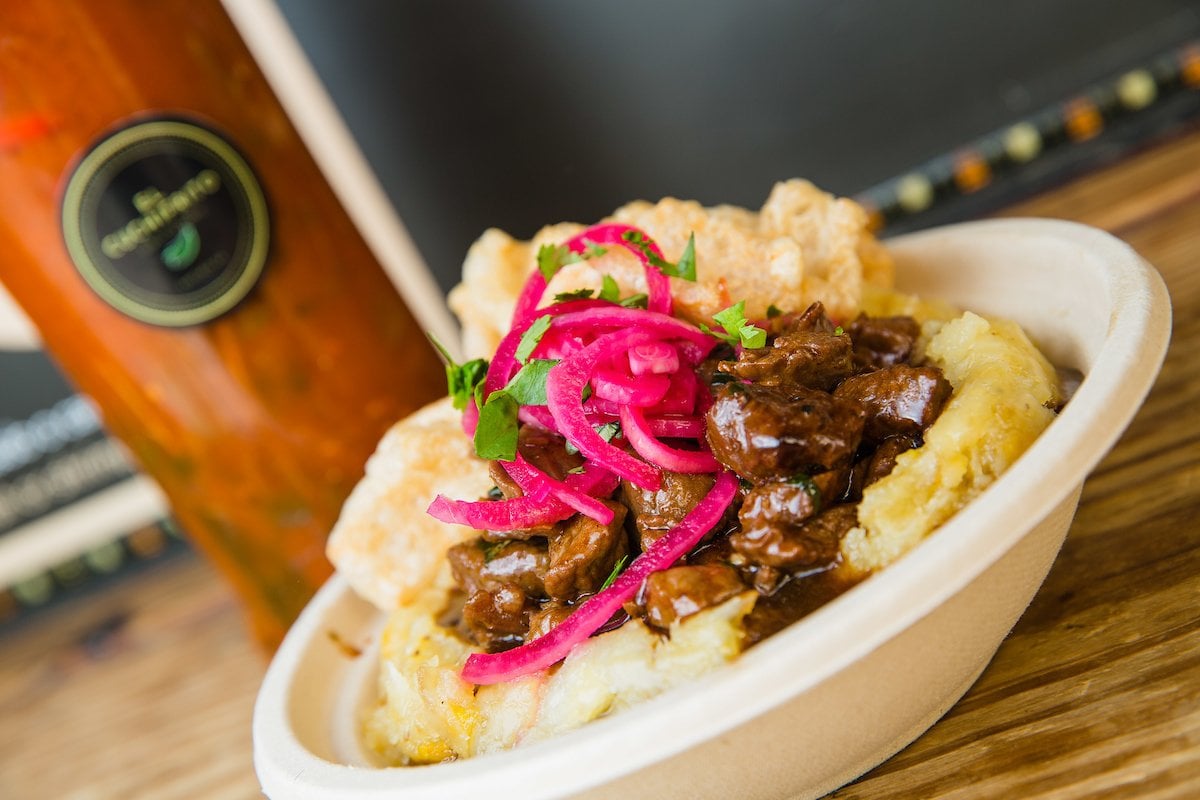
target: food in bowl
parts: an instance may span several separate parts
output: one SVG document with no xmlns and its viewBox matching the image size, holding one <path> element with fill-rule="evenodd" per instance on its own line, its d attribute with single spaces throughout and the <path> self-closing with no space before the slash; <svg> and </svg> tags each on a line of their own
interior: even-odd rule
<svg viewBox="0 0 1200 800">
<path fill-rule="evenodd" d="M 467 346 L 492 358 L 448 366 L 452 396 L 399 423 L 384 439 L 331 536 L 330 557 L 361 594 L 391 613 L 381 641 L 379 701 L 364 724 L 367 743 L 390 764 L 433 763 L 513 747 L 567 731 L 708 672 L 901 556 L 987 486 L 1048 426 L 1062 400 L 1055 371 L 1015 325 L 890 292 L 891 263 L 857 206 L 794 180 L 777 186 L 760 213 L 674 201 L 631 204 L 593 227 L 554 226 L 526 245 L 491 230 L 472 249 L 452 303 L 463 319 Z"/>
</svg>

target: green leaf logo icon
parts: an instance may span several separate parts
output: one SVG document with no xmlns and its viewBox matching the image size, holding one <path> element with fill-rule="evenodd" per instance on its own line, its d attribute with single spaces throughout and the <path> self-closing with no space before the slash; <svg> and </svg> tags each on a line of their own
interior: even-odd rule
<svg viewBox="0 0 1200 800">
<path fill-rule="evenodd" d="M 195 226 L 189 222 L 184 222 L 176 234 L 163 248 L 160 253 L 160 260 L 170 271 L 177 272 L 187 269 L 196 259 L 200 250 L 200 236 Z"/>
</svg>

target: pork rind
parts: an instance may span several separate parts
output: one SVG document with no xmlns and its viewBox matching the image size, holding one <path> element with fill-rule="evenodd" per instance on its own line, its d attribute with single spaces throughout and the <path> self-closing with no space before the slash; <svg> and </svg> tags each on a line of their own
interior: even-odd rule
<svg viewBox="0 0 1200 800">
<path fill-rule="evenodd" d="M 366 466 L 366 473 L 345 504 L 328 542 L 326 553 L 357 593 L 386 611 L 411 601 L 435 583 L 449 547 L 478 533 L 471 528 L 440 522 L 425 511 L 439 492 L 453 498 L 477 499 L 491 484 L 486 463 L 474 456 L 471 438 L 463 434 L 460 415 L 447 397 L 398 422 L 385 434 Z"/>
<path fill-rule="evenodd" d="M 822 301 L 833 318 L 850 319 L 858 313 L 865 284 L 886 288 L 893 284 L 893 265 L 889 254 L 870 233 L 867 213 L 851 200 L 834 197 L 799 179 L 778 183 L 759 213 L 731 206 L 703 207 L 697 202 L 666 198 L 655 204 L 639 201 L 620 208 L 609 219 L 643 228 L 661 247 L 667 260 L 676 261 L 693 233 L 696 238 L 697 282 L 670 279 L 677 314 L 694 322 L 711 324 L 712 315 L 742 300 L 747 318 L 762 319 L 772 305 L 786 312 L 804 310 L 812 301 Z M 560 224 L 543 229 L 529 243 L 517 241 L 497 229 L 489 230 L 473 245 L 464 264 L 463 282 L 450 293 L 450 306 L 462 320 L 464 351 L 468 357 L 489 357 L 508 328 L 517 295 L 534 266 L 540 244 L 558 244 L 583 229 L 579 224 Z M 605 273 L 615 279 L 624 297 L 647 291 L 642 264 L 623 248 L 610 248 L 604 256 L 566 266 L 549 282 L 544 303 L 552 302 L 554 295 L 587 288 L 599 292 Z"/>
</svg>

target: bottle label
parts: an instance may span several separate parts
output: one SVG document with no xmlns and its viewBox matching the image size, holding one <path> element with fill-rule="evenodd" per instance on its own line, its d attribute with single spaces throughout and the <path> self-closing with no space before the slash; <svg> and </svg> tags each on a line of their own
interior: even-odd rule
<svg viewBox="0 0 1200 800">
<path fill-rule="evenodd" d="M 268 249 L 269 220 L 263 190 L 247 162 L 228 141 L 210 129 L 180 119 L 153 119 L 120 129 L 105 136 L 85 154 L 67 182 L 62 201 L 62 223 L 67 250 L 80 275 L 100 297 L 126 315 L 151 324 L 174 327 L 196 325 L 227 313 L 251 291 L 262 273 Z"/>
</svg>

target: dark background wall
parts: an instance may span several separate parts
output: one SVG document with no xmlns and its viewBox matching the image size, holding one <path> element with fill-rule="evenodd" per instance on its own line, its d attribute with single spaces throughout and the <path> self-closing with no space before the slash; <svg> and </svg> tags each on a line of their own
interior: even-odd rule
<svg viewBox="0 0 1200 800">
<path fill-rule="evenodd" d="M 415 241 L 444 287 L 455 283 L 466 247 L 489 225 L 526 237 L 547 221 L 596 219 L 629 199 L 670 195 L 756 207 L 777 179 L 802 175 L 837 193 L 854 194 L 924 161 L 1200 36 L 1200 0 L 801 0 L 793 3 L 764 0 L 507 0 L 503 2 L 439 2 L 435 0 L 278 0 L 283 10 L 379 175 Z"/>
</svg>

